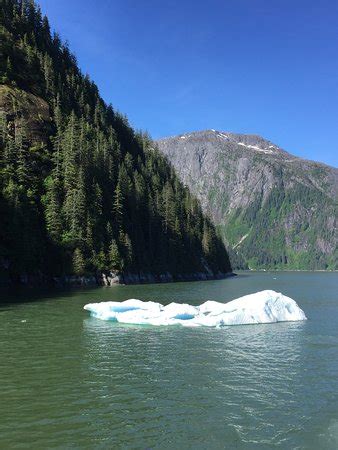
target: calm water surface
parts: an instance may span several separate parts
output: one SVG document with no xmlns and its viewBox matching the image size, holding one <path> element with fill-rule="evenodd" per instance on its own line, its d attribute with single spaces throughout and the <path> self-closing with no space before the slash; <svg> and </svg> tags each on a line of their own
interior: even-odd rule
<svg viewBox="0 0 338 450">
<path fill-rule="evenodd" d="M 1 291 L 0 322 L 0 448 L 145 449 L 292 449 L 338 449 L 338 273 L 260 273 L 243 273 L 236 278 L 218 281 L 135 286 L 122 286 L 72 291 Z M 305 322 L 230 327 L 223 329 L 125 326 L 92 318 L 82 308 L 84 304 L 94 301 L 134 298 L 157 301 L 165 304 L 172 301 L 199 304 L 207 300 L 227 301 L 262 289 L 274 289 L 294 298 L 304 310 L 309 320 Z"/>
</svg>

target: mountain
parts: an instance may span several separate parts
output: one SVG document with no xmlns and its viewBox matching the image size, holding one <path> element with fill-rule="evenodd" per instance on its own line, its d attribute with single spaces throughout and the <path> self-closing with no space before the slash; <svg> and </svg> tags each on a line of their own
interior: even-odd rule
<svg viewBox="0 0 338 450">
<path fill-rule="evenodd" d="M 269 141 L 259 136 L 207 130 L 159 140 L 156 145 L 175 167 L 182 181 L 200 200 L 205 213 L 209 215 L 221 233 L 226 244 L 234 267 L 286 269 L 338 269 L 337 236 L 337 212 L 338 170 L 323 164 L 298 158 L 288 153 Z"/>
<path fill-rule="evenodd" d="M 96 85 L 80 71 L 74 56 L 56 33 L 51 33 L 48 19 L 42 16 L 39 8 L 33 1 L 2 0 L 0 6 L 0 280 L 24 281 L 57 278 L 72 275 L 79 277 L 96 274 L 109 284 L 116 278 L 127 282 L 218 277 L 231 270 L 229 259 L 223 244 L 210 220 L 204 215 L 198 202 L 178 179 L 173 168 L 161 154 L 155 150 L 151 140 L 145 133 L 137 133 L 130 127 L 126 118 L 104 102 L 100 96 Z"/>
</svg>

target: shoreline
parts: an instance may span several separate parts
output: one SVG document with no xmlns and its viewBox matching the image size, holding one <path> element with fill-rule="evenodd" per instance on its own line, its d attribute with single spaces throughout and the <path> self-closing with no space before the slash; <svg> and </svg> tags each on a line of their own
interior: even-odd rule
<svg viewBox="0 0 338 450">
<path fill-rule="evenodd" d="M 244 272 L 311 272 L 330 273 L 338 273 L 338 269 L 288 269 L 237 269 L 237 271 Z"/>
<path fill-rule="evenodd" d="M 41 287 L 54 287 L 58 288 L 69 287 L 108 287 L 128 285 L 161 284 L 179 282 L 208 281 L 230 278 L 238 275 L 234 272 L 219 272 L 215 274 L 210 272 L 195 272 L 188 274 L 180 274 L 174 275 L 168 272 L 158 274 L 146 273 L 126 273 L 102 272 L 102 273 L 87 275 L 69 275 L 49 277 L 42 274 L 31 276 L 33 275 L 22 274 L 16 280 L 10 279 L 0 281 L 0 287 L 26 287 L 30 288 Z"/>
</svg>

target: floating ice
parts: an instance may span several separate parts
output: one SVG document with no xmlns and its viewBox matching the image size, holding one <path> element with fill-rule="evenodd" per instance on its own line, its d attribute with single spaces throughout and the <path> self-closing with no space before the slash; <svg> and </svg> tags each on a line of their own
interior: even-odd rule
<svg viewBox="0 0 338 450">
<path fill-rule="evenodd" d="M 295 321 L 306 320 L 306 316 L 293 299 L 271 290 L 265 290 L 256 293 L 244 296 L 224 304 L 214 301 L 208 301 L 198 306 L 186 304 L 171 303 L 167 306 L 154 302 L 144 302 L 140 300 L 132 299 L 121 302 L 104 302 L 87 304 L 83 308 L 90 312 L 91 316 L 103 320 L 110 320 L 127 324 L 170 325 L 195 326 L 221 327 L 231 325 L 270 323 L 285 321 Z"/>
</svg>

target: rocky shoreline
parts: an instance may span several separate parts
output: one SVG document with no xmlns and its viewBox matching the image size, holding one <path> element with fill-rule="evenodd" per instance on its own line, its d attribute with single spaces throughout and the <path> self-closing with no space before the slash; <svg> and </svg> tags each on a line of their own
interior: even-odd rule
<svg viewBox="0 0 338 450">
<path fill-rule="evenodd" d="M 216 273 L 208 272 L 196 272 L 188 274 L 180 274 L 174 275 L 168 272 L 158 274 L 146 273 L 142 272 L 136 273 L 122 273 L 110 271 L 86 275 L 69 275 L 48 277 L 43 274 L 32 275 L 22 274 L 15 279 L 7 277 L 0 280 L 0 285 L 4 286 L 8 285 L 31 286 L 49 285 L 56 287 L 71 286 L 75 287 L 96 286 L 107 286 L 139 284 L 167 283 L 176 282 L 201 281 L 223 279 L 237 275 L 232 272 L 225 273 L 221 272 Z"/>
</svg>

